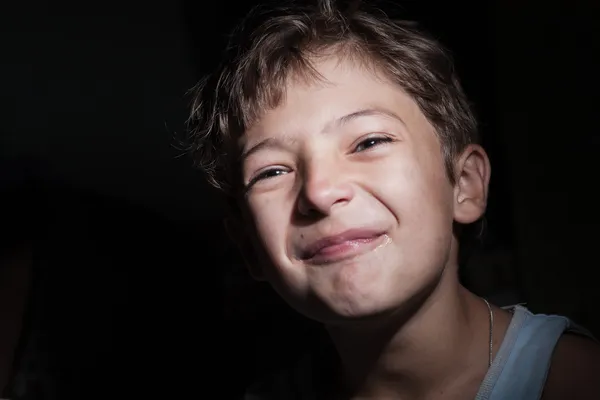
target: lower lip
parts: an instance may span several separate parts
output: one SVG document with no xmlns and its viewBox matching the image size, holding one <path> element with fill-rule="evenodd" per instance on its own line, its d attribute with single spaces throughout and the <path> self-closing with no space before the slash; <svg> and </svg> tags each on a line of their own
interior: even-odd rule
<svg viewBox="0 0 600 400">
<path fill-rule="evenodd" d="M 309 259 L 307 260 L 310 264 L 314 264 L 318 265 L 335 263 L 351 259 L 371 251 L 382 245 L 385 241 L 386 235 L 383 234 L 370 238 L 350 240 L 334 245 L 328 246 L 322 249 Z"/>
</svg>

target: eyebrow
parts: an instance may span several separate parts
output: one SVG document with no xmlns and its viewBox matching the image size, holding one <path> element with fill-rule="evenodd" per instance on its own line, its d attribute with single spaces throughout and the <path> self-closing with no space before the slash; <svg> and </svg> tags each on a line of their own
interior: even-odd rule
<svg viewBox="0 0 600 400">
<path fill-rule="evenodd" d="M 283 138 L 275 138 L 271 137 L 263 140 L 244 151 L 240 156 L 240 161 L 242 162 L 251 155 L 255 153 L 264 149 L 272 149 L 289 150 L 289 149 L 295 140 L 287 136 Z"/>
<path fill-rule="evenodd" d="M 337 118 L 327 123 L 322 131 L 324 132 L 328 131 L 335 127 L 340 127 L 360 118 L 374 116 L 383 116 L 391 118 L 404 125 L 404 121 L 394 112 L 378 107 L 368 108 L 356 111 Z M 282 138 L 267 138 L 263 140 L 242 152 L 240 159 L 242 162 L 252 154 L 264 149 L 280 149 L 287 150 L 295 140 L 288 136 Z"/>
<path fill-rule="evenodd" d="M 377 107 L 373 107 L 356 111 L 338 118 L 327 124 L 325 130 L 329 130 L 333 127 L 339 127 L 349 123 L 355 120 L 363 117 L 376 116 L 383 116 L 391 118 L 399 122 L 404 125 L 404 121 L 395 113 L 389 110 L 383 108 Z"/>
</svg>

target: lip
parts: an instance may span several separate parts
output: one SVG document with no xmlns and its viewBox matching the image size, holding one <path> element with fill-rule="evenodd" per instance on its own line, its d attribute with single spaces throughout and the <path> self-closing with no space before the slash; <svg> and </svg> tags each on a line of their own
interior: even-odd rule
<svg viewBox="0 0 600 400">
<path fill-rule="evenodd" d="M 370 251 L 378 247 L 382 242 L 386 233 L 380 230 L 366 229 L 351 229 L 336 235 L 326 237 L 316 241 L 304 249 L 302 256 L 303 260 L 312 264 L 327 264 L 342 261 Z"/>
</svg>

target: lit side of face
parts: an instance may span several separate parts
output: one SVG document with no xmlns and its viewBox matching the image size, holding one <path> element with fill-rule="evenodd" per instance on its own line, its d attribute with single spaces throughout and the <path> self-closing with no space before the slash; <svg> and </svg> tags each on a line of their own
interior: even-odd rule
<svg viewBox="0 0 600 400">
<path fill-rule="evenodd" d="M 245 204 L 262 254 L 267 257 L 260 271 L 290 305 L 307 316 L 325 322 L 367 317 L 391 311 L 433 287 L 449 264 L 453 237 L 452 230 L 456 192 L 447 177 L 439 141 L 432 126 L 412 99 L 398 87 L 351 63 L 326 58 L 315 65 L 324 80 L 311 83 L 290 82 L 284 103 L 267 113 L 243 136 L 243 177 L 246 188 Z"/>
</svg>

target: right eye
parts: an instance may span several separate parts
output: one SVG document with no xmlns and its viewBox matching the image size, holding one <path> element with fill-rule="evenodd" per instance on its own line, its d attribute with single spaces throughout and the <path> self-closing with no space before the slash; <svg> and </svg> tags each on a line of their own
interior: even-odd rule
<svg viewBox="0 0 600 400">
<path fill-rule="evenodd" d="M 263 171 L 258 174 L 253 178 L 251 180 L 248 185 L 249 186 L 253 185 L 254 184 L 259 181 L 274 178 L 278 176 L 287 174 L 289 171 L 283 168 L 275 167 L 277 168 L 270 168 Z"/>
</svg>

